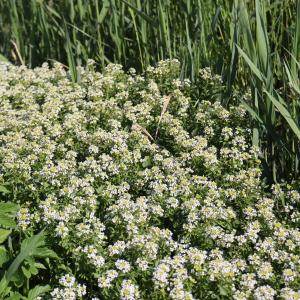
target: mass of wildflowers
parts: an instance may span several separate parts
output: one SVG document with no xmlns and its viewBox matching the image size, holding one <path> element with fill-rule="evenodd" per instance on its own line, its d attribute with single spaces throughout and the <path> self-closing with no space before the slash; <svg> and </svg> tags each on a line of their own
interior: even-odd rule
<svg viewBox="0 0 300 300">
<path fill-rule="evenodd" d="M 226 109 L 213 97 L 209 98 L 209 91 L 196 95 L 189 80 L 179 80 L 179 63 L 175 60 L 161 61 L 156 68 L 149 68 L 141 77 L 132 69 L 125 73 L 120 65 L 108 65 L 102 73 L 95 72 L 92 60 L 86 68 L 78 68 L 80 83 L 73 83 L 68 73 L 57 63 L 52 69 L 46 64 L 33 70 L 6 64 L 0 64 L 0 183 L 5 184 L 13 191 L 11 198 L 21 206 L 16 216 L 19 229 L 26 234 L 43 228 L 47 231 L 50 245 L 62 260 L 53 267 L 49 299 L 233 299 L 237 300 L 252 299 L 300 299 L 300 193 L 292 186 L 274 185 L 270 193 L 265 192 L 258 150 L 251 146 L 250 124 L 242 106 L 233 106 Z M 220 79 L 205 68 L 199 75 L 206 87 L 221 87 Z"/>
</svg>

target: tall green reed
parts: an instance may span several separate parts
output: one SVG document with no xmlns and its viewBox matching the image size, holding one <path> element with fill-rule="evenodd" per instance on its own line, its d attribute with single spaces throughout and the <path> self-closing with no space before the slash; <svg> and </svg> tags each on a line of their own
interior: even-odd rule
<svg viewBox="0 0 300 300">
<path fill-rule="evenodd" d="M 141 71 L 145 70 L 149 64 L 153 64 L 162 59 L 171 58 L 179 58 L 182 62 L 182 76 L 188 76 L 193 79 L 200 66 L 209 66 L 221 73 L 224 66 L 224 57 L 230 56 L 230 49 L 226 47 L 229 39 L 226 28 L 230 21 L 230 11 L 232 0 L 213 1 L 209 0 L 148 0 L 144 1 L 138 0 L 65 0 L 61 1 L 51 0 L 2 0 L 0 4 L 0 52 L 17 63 L 23 62 L 31 67 L 38 65 L 48 59 L 55 59 L 69 66 L 75 79 L 76 75 L 73 64 L 84 64 L 88 58 L 94 58 L 100 67 L 109 62 L 121 63 L 126 67 L 135 67 Z"/>
<path fill-rule="evenodd" d="M 236 26 L 240 32 L 240 37 L 236 46 L 242 62 L 238 67 L 243 70 L 243 61 L 250 71 L 250 77 L 246 82 L 251 86 L 251 100 L 243 103 L 255 121 L 253 132 L 253 144 L 261 148 L 261 156 L 265 164 L 266 175 L 271 182 L 276 182 L 283 178 L 288 179 L 295 179 L 299 174 L 300 145 L 299 104 L 299 65 L 297 58 L 299 59 L 300 9 L 300 1 L 298 0 L 296 14 L 293 14 L 293 4 L 286 2 L 275 2 L 271 4 L 267 1 L 256 0 L 253 10 L 240 0 L 236 8 L 239 15 L 239 22 Z"/>
</svg>

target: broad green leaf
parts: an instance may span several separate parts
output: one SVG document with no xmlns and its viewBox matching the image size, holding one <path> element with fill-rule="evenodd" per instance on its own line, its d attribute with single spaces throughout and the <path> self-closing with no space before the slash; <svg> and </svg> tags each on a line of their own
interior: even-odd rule
<svg viewBox="0 0 300 300">
<path fill-rule="evenodd" d="M 34 264 L 30 264 L 29 270 L 32 275 L 37 275 L 38 274 L 38 270 L 35 266 Z"/>
<path fill-rule="evenodd" d="M 27 279 L 30 279 L 32 274 L 30 271 L 31 270 L 26 269 L 23 265 L 21 268 L 24 275 Z"/>
<path fill-rule="evenodd" d="M 13 282 L 13 285 L 19 288 L 21 288 L 24 284 L 26 280 L 26 278 L 23 273 L 22 270 L 18 269 L 18 271 L 14 273 L 10 281 L 11 282 Z"/>
<path fill-rule="evenodd" d="M 0 244 L 4 242 L 7 238 L 11 232 L 12 231 L 5 229 L 1 229 L 0 227 Z"/>
<path fill-rule="evenodd" d="M 1 299 L 5 297 L 9 292 L 10 291 L 10 287 L 8 287 L 8 283 L 5 276 L 4 275 L 0 282 L 0 293 Z"/>
<path fill-rule="evenodd" d="M 41 269 L 46 269 L 46 268 L 42 263 L 36 262 L 34 264 L 36 268 Z"/>
<path fill-rule="evenodd" d="M 3 213 L 8 213 L 15 214 L 19 207 L 20 206 L 16 204 L 11 202 L 0 202 L 0 212 Z"/>
<path fill-rule="evenodd" d="M 253 130 L 252 141 L 253 145 L 258 147 L 259 145 L 259 132 L 258 128 L 254 128 Z"/>
<path fill-rule="evenodd" d="M 21 293 L 15 292 L 14 294 L 9 297 L 4 300 L 20 300 L 27 299 L 20 294 Z"/>
<path fill-rule="evenodd" d="M 45 234 L 43 231 L 39 233 L 38 234 L 24 240 L 21 245 L 21 250 L 17 257 L 14 260 L 10 266 L 6 274 L 7 281 L 11 281 L 12 277 L 17 271 L 19 267 L 23 262 L 26 258 L 33 256 L 38 253 L 38 249 L 40 246 L 45 244 Z"/>
<path fill-rule="evenodd" d="M 44 286 L 37 286 L 30 290 L 28 294 L 27 300 L 33 300 L 42 295 L 50 291 L 50 286 L 48 285 Z"/>
<path fill-rule="evenodd" d="M 46 257 L 54 259 L 58 259 L 58 257 L 56 253 L 52 250 L 45 247 L 41 248 L 40 247 L 36 253 L 34 253 L 34 257 L 46 258 Z"/>
<path fill-rule="evenodd" d="M 256 54 L 256 49 L 254 41 L 250 24 L 250 18 L 248 12 L 247 7 L 244 0 L 239 0 L 239 10 L 238 8 L 240 27 L 242 32 L 245 39 L 245 46 L 249 55 L 250 55 L 251 59 L 256 62 L 257 55 Z"/>
<path fill-rule="evenodd" d="M 233 7 L 233 12 L 232 12 L 234 24 L 232 24 L 230 32 L 231 32 L 231 58 L 228 76 L 227 77 L 227 88 L 225 96 L 224 94 L 224 100 L 223 98 L 222 103 L 226 108 L 228 104 L 231 97 L 232 90 L 238 68 L 238 52 L 236 46 L 238 42 L 240 31 L 240 27 L 238 22 L 237 21 L 237 12 L 236 7 L 238 6 L 237 1 L 238 0 L 235 0 Z"/>
<path fill-rule="evenodd" d="M 220 294 L 220 295 L 225 296 L 227 296 L 230 292 L 228 289 L 228 287 L 220 285 L 218 285 L 219 290 Z"/>
<path fill-rule="evenodd" d="M 150 156 L 146 156 L 144 159 L 143 163 L 142 164 L 143 167 L 146 168 L 150 166 L 151 166 L 151 160 Z"/>
<path fill-rule="evenodd" d="M 7 215 L 6 213 L 0 212 L 0 225 L 12 228 L 15 228 L 16 226 L 16 224 L 13 218 Z"/>
<path fill-rule="evenodd" d="M 41 231 L 41 232 L 26 239 L 22 241 L 21 246 L 21 252 L 30 250 L 29 254 L 31 254 L 28 256 L 33 256 L 36 252 L 37 254 L 36 250 L 40 247 L 44 246 L 45 244 L 45 235 L 44 231 Z M 34 242 L 36 243 L 33 243 Z"/>
<path fill-rule="evenodd" d="M 65 50 L 67 54 L 68 64 L 70 74 L 73 82 L 76 82 L 78 78 L 77 77 L 77 72 L 73 48 L 72 46 L 73 46 L 71 41 L 69 32 L 65 22 L 64 20 L 65 33 L 66 37 L 65 42 Z"/>
<path fill-rule="evenodd" d="M 9 260 L 9 258 L 6 248 L 4 246 L 0 246 L 0 268 L 1 268 L 3 264 Z"/>
</svg>

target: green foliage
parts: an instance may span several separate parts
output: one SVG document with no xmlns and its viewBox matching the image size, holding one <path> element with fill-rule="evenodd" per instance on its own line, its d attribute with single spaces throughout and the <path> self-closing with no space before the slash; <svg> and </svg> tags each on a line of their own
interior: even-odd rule
<svg viewBox="0 0 300 300">
<path fill-rule="evenodd" d="M 34 67 L 49 59 L 59 61 L 69 66 L 72 76 L 76 79 L 76 65 L 85 65 L 88 59 L 92 58 L 100 65 L 101 69 L 109 62 L 122 63 L 126 68 L 133 67 L 140 71 L 145 70 L 149 65 L 168 58 L 179 58 L 182 62 L 182 77 L 188 76 L 193 79 L 196 75 L 200 66 L 209 66 L 220 72 L 226 65 L 224 58 L 230 55 L 229 48 L 225 49 L 230 37 L 226 28 L 230 22 L 230 12 L 232 0 L 228 1 L 194 0 L 162 0 L 148 1 L 134 0 L 75 1 L 71 0 L 55 1 L 48 0 L 42 1 L 5 0 L 0 2 L 0 52 L 15 62 Z"/>
<path fill-rule="evenodd" d="M 255 122 L 253 133 L 253 143 L 261 148 L 261 158 L 265 164 L 266 175 L 270 182 L 275 181 L 295 179 L 299 176 L 300 142 L 299 104 L 300 86 L 299 75 L 300 67 L 299 63 L 300 15 L 300 0 L 295 7 L 289 1 L 280 3 L 276 2 L 270 4 L 262 0 L 255 0 L 255 19 L 250 19 L 251 11 L 244 1 L 240 1 L 237 10 L 241 12 L 241 18 L 236 25 L 236 30 L 241 32 L 237 48 L 242 60 L 249 68 L 251 75 L 247 81 L 251 85 L 252 101 L 246 101 L 245 106 L 254 118 Z M 283 29 L 284 23 L 292 21 L 290 27 Z M 282 6 L 287 5 L 289 11 L 281 10 Z M 281 23 L 274 17 L 278 12 Z M 292 6 L 297 14 L 293 15 Z M 293 18 L 287 18 L 291 13 Z M 284 40 L 286 44 L 281 44 Z"/>
<path fill-rule="evenodd" d="M 44 232 L 23 239 L 19 246 L 17 236 L 15 218 L 19 206 L 10 202 L 0 202 L 0 209 L 1 213 L 0 218 L 0 225 L 7 228 L 0 228 L 0 299 L 33 300 L 50 290 L 50 286 L 42 286 L 36 285 L 34 288 L 30 289 L 32 278 L 33 277 L 35 283 L 40 269 L 46 269 L 46 266 L 36 260 L 37 257 L 45 259 L 52 258 L 57 258 L 57 255 L 51 250 L 45 247 L 45 236 Z"/>
</svg>

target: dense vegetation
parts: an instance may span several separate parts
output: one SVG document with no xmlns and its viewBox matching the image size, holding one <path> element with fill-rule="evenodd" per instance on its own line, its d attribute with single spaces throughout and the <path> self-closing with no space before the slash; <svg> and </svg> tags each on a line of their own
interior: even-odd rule
<svg viewBox="0 0 300 300">
<path fill-rule="evenodd" d="M 234 86 L 252 94 L 252 98 L 246 105 L 256 123 L 253 135 L 253 143 L 261 148 L 261 158 L 264 162 L 265 174 L 270 182 L 275 182 L 285 179 L 297 178 L 299 174 L 299 94 L 300 26 L 300 0 L 271 1 L 267 0 L 146 0 L 92 0 L 87 1 L 77 0 L 42 0 L 1 0 L 0 5 L 0 52 L 9 60 L 32 67 L 40 65 L 47 60 L 51 62 L 56 59 L 69 67 L 74 81 L 80 80 L 76 69 L 76 65 L 85 65 L 89 58 L 93 58 L 97 63 L 97 68 L 101 70 L 109 62 L 120 63 L 126 68 L 135 67 L 139 72 L 163 59 L 176 58 L 181 61 L 181 78 L 187 77 L 194 81 L 200 67 L 210 67 L 214 73 L 221 75 L 226 87 L 222 100 L 223 105 L 227 106 Z"/>
<path fill-rule="evenodd" d="M 258 156 L 258 149 L 251 146 L 248 119 L 242 106 L 233 106 L 227 111 L 213 95 L 221 88 L 220 77 L 212 76 L 208 68 L 201 71 L 197 82 L 207 88 L 193 100 L 193 91 L 189 80 L 179 81 L 179 63 L 175 60 L 160 62 L 157 68 L 148 68 L 144 77 L 137 75 L 132 68 L 127 75 L 119 65 L 107 65 L 102 74 L 94 71 L 93 62 L 80 71 L 81 83 L 73 83 L 61 65 L 57 64 L 51 70 L 46 64 L 33 70 L 6 64 L 1 65 L 1 135 L 0 162 L 3 199 L 11 202 L 1 203 L 10 214 L 11 224 L 0 222 L 3 227 L 1 264 L 3 269 L 2 295 L 29 295 L 36 285 L 44 294 L 50 289 L 51 299 L 195 299 L 236 298 L 272 299 L 274 295 L 293 300 L 299 293 L 299 210 L 300 194 L 290 186 L 285 193 L 278 185 L 273 187 L 273 195 L 265 193 Z M 23 239 L 20 250 L 10 247 L 9 235 Z M 46 232 L 31 236 L 46 227 Z"/>
<path fill-rule="evenodd" d="M 300 299 L 300 79 L 300 0 L 87 0 L 1 0 L 0 8 L 0 299 L 12 300 L 27 299 L 234 299 L 239 300 Z"/>
</svg>

